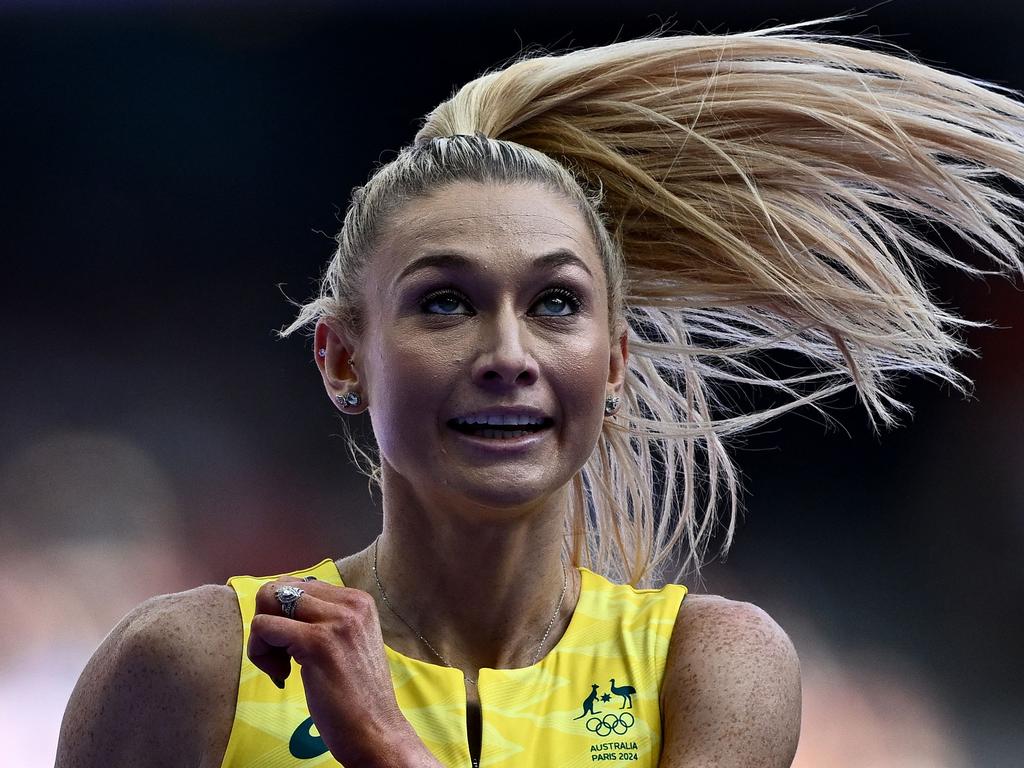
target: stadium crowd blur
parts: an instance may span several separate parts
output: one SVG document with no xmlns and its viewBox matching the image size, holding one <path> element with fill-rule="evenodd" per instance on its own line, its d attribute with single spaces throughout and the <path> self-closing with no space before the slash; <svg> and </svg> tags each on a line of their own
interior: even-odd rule
<svg viewBox="0 0 1024 768">
<path fill-rule="evenodd" d="M 289 11 L 226 2 L 205 8 L 167 4 L 14 3 L 0 11 L 0 83 L 7 131 L 1 247 L 10 290 L 1 308 L 4 367 L 0 405 L 0 587 L 6 601 L 0 626 L 0 765 L 52 766 L 60 719 L 71 688 L 96 645 L 125 612 L 148 597 L 243 573 L 269 575 L 351 552 L 368 544 L 380 521 L 365 480 L 353 470 L 307 345 L 271 334 L 292 319 L 286 295 L 305 300 L 326 257 L 350 188 L 364 180 L 378 158 L 411 139 L 418 118 L 459 84 L 532 44 L 583 46 L 651 32 L 675 10 L 675 30 L 736 30 L 847 11 L 842 3 L 689 3 L 683 8 L 569 2 L 554 8 L 527 1 L 505 6 L 289 4 Z M 791 415 L 732 445 L 745 475 L 745 516 L 728 559 L 711 563 L 697 589 L 757 602 L 787 628 L 802 658 L 805 718 L 797 768 L 1020 766 L 1024 749 L 1024 611 L 1024 355 L 1024 293 L 1006 283 L 985 283 L 935 271 L 936 290 L 959 312 L 1003 327 L 971 330 L 965 337 L 982 356 L 961 361 L 976 384 L 971 401 L 929 382 L 907 382 L 901 393 L 915 408 L 901 430 L 875 435 L 851 398 L 834 402 L 831 424 L 811 413 Z M 915 2 L 894 2 L 825 29 L 880 35 L 934 63 L 1012 87 L 1024 87 L 1023 13 L 1009 3 L 983 8 L 940 0 L 921 15 Z"/>
</svg>

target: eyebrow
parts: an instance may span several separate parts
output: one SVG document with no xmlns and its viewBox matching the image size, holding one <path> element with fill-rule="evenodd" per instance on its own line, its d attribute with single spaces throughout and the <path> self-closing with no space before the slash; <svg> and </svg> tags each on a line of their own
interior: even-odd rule
<svg viewBox="0 0 1024 768">
<path fill-rule="evenodd" d="M 478 264 L 475 260 L 460 254 L 444 252 L 425 255 L 416 259 L 406 266 L 397 277 L 395 283 L 399 282 L 420 270 L 432 267 L 441 269 L 450 268 L 473 268 Z M 593 274 L 584 261 L 569 249 L 561 248 L 537 257 L 533 261 L 531 265 L 534 269 L 543 268 L 554 268 L 562 266 L 575 266 L 583 270 L 593 279 Z"/>
</svg>

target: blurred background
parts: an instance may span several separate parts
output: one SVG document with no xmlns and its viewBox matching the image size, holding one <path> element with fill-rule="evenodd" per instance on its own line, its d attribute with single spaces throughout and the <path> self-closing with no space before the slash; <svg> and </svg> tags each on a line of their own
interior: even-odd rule
<svg viewBox="0 0 1024 768">
<path fill-rule="evenodd" d="M 355 551 L 373 539 L 381 519 L 364 481 L 350 466 L 336 413 L 323 391 L 308 342 L 272 335 L 293 318 L 287 296 L 309 298 L 352 188 L 414 136 L 419 118 L 464 82 L 531 46 L 581 47 L 647 34 L 669 21 L 675 31 L 738 31 L 858 10 L 859 18 L 823 25 L 831 31 L 877 35 L 936 65 L 1015 88 L 1024 87 L 1023 11 L 1014 3 L 897 0 L 871 9 L 842 2 L 533 2 L 486 2 L 326 3 L 9 2 L 0 6 L 0 105 L 3 135 L 0 247 L 7 291 L 0 306 L 4 371 L 0 384 L 0 583 L 5 602 L 0 630 L 0 765 L 51 766 L 66 700 L 86 660 L 121 616 L 145 598 L 243 574 L 275 574 Z M 936 290 L 952 308 L 995 325 L 967 335 L 980 357 L 961 360 L 976 385 L 969 399 L 927 382 L 908 381 L 901 392 L 916 410 L 901 429 L 875 436 L 851 399 L 837 403 L 831 427 L 809 413 L 789 416 L 734 445 L 745 476 L 745 516 L 728 559 L 711 564 L 699 589 L 762 605 L 789 631 L 802 658 L 805 700 L 798 768 L 1024 766 L 1024 568 L 1024 363 L 1024 293 L 1005 282 L 983 282 L 936 271 Z"/>
</svg>

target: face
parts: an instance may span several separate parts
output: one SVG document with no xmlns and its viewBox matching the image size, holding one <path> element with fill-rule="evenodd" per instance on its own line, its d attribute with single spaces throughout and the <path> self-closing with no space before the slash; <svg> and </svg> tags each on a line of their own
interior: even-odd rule
<svg viewBox="0 0 1024 768">
<path fill-rule="evenodd" d="M 500 513 L 534 506 L 561 490 L 591 455 L 602 427 L 604 398 L 621 390 L 626 352 L 624 334 L 612 341 L 609 330 L 606 280 L 593 237 L 571 201 L 540 187 L 459 183 L 405 205 L 394 217 L 369 265 L 364 285 L 365 331 L 352 345 L 354 387 L 365 396 L 386 473 L 394 472 L 417 494 L 434 495 L 449 503 L 462 501 Z"/>
</svg>

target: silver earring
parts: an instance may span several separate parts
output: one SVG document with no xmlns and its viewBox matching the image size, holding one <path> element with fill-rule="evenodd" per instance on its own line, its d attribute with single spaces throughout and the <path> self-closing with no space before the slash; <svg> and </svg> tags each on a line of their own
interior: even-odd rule
<svg viewBox="0 0 1024 768">
<path fill-rule="evenodd" d="M 321 348 L 318 350 L 318 354 L 321 358 L 326 357 L 326 348 Z M 354 359 L 350 358 L 347 362 L 351 365 L 354 365 Z"/>
<path fill-rule="evenodd" d="M 620 397 L 613 395 L 611 395 L 606 398 L 604 410 L 606 416 L 612 416 L 618 408 L 620 403 Z"/>
<path fill-rule="evenodd" d="M 361 396 L 355 392 L 349 392 L 344 394 L 340 393 L 336 395 L 336 399 L 344 406 L 352 407 L 357 406 L 361 403 Z"/>
</svg>

